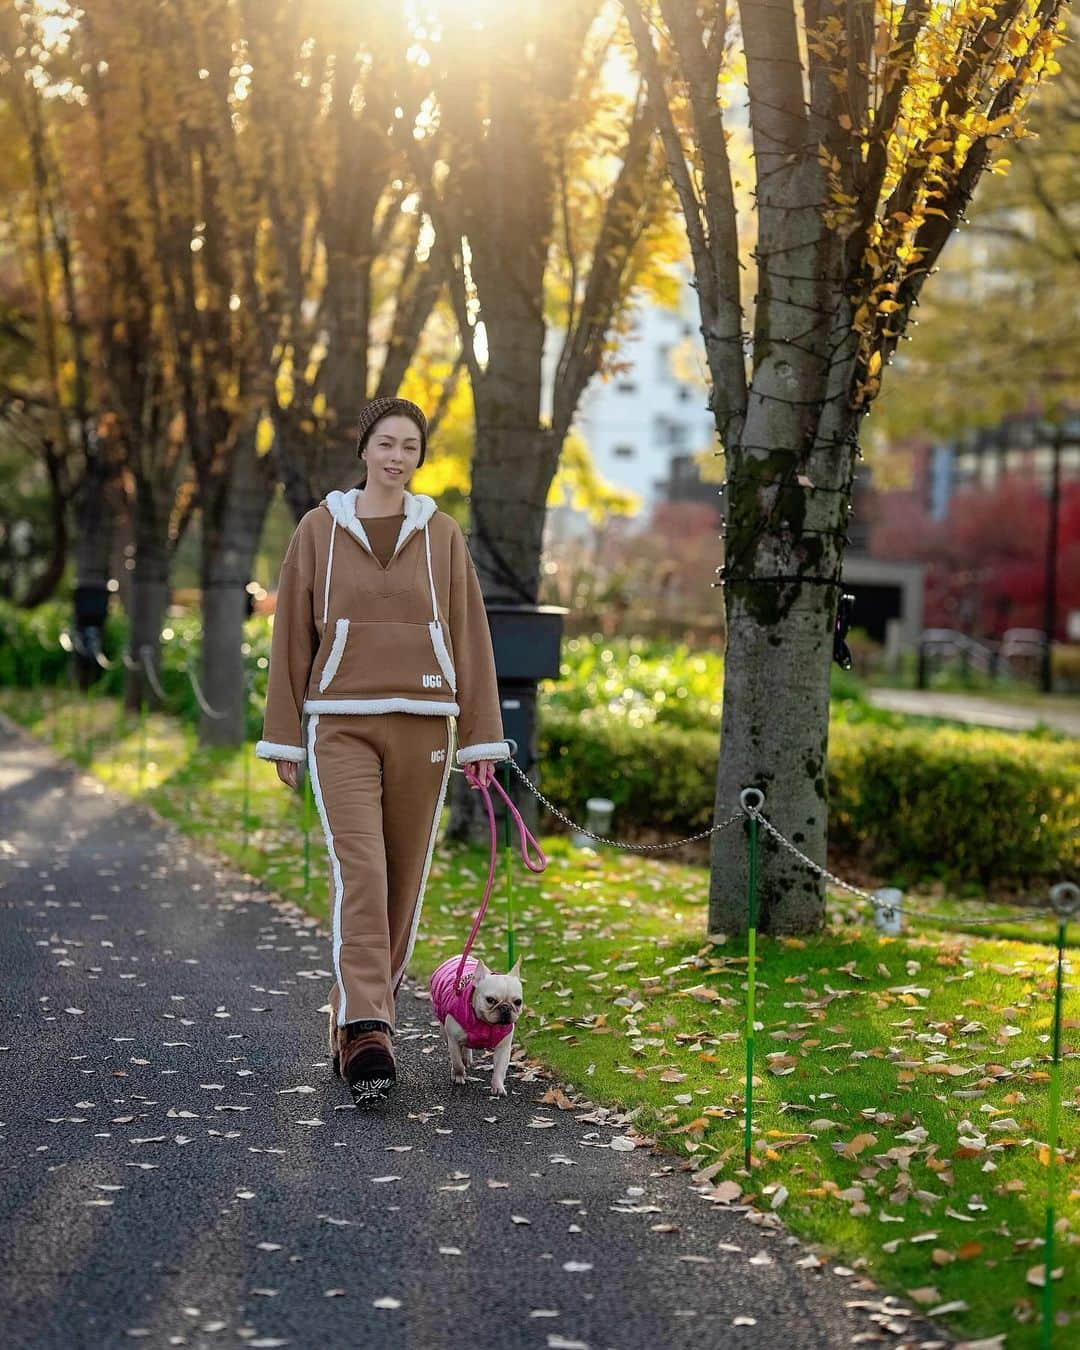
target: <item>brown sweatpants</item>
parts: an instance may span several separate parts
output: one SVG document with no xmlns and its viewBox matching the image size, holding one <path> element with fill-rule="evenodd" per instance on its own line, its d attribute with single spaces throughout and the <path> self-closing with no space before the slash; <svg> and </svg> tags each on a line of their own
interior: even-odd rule
<svg viewBox="0 0 1080 1350">
<path fill-rule="evenodd" d="M 382 714 L 310 714 L 308 729 L 308 765 L 329 854 L 335 985 L 330 997 L 338 1025 L 361 1019 L 378 1019 L 395 1027 L 395 998 L 411 956 L 453 754 L 453 724 L 450 718 L 399 712 Z"/>
</svg>

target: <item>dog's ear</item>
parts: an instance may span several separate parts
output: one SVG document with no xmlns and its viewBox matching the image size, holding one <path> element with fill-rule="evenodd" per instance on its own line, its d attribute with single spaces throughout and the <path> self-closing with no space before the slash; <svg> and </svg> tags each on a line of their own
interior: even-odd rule
<svg viewBox="0 0 1080 1350">
<path fill-rule="evenodd" d="M 519 956 L 508 973 L 509 975 L 520 979 L 520 974 L 521 958 Z"/>
<path fill-rule="evenodd" d="M 474 983 L 478 983 L 489 976 L 491 972 L 482 960 L 477 959 L 477 964 L 475 970 L 475 974 Z"/>
</svg>

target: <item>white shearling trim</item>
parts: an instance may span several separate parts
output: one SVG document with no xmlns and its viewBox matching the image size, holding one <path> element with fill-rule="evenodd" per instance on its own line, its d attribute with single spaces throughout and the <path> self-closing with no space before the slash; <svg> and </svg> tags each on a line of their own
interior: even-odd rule
<svg viewBox="0 0 1080 1350">
<path fill-rule="evenodd" d="M 255 752 L 258 757 L 268 760 L 286 760 L 300 763 L 305 760 L 307 753 L 303 747 L 292 746 L 261 740 L 256 743 Z"/>
<path fill-rule="evenodd" d="M 457 764 L 462 765 L 481 760 L 492 760 L 499 761 L 511 758 L 509 743 L 505 741 L 493 743 L 481 743 L 459 749 L 456 756 Z"/>
<path fill-rule="evenodd" d="M 336 620 L 334 641 L 320 677 L 318 688 L 320 692 L 324 691 L 336 673 L 344 651 L 349 632 L 349 619 L 341 618 Z"/>
<path fill-rule="evenodd" d="M 456 694 L 456 673 L 445 640 L 441 623 L 434 619 L 428 626 L 434 653 L 444 676 L 447 681 L 452 692 Z"/>
<path fill-rule="evenodd" d="M 426 885 L 432 860 L 443 804 L 452 763 L 454 728 L 454 724 L 448 716 L 447 721 L 447 744 L 444 769 L 439 796 L 434 810 L 426 857 L 415 903 L 408 944 L 402 963 L 394 974 L 391 984 L 392 991 L 396 994 L 400 983 L 408 967 L 415 943 Z"/>
<path fill-rule="evenodd" d="M 302 711 L 309 713 L 327 713 L 368 715 L 395 712 L 404 712 L 424 715 L 457 716 L 460 711 L 457 702 L 414 699 L 399 697 L 380 699 L 306 699 Z"/>
<path fill-rule="evenodd" d="M 338 523 L 372 553 L 370 543 L 355 510 L 355 504 L 359 489 L 353 488 L 346 492 L 336 491 L 330 492 L 322 503 Z M 437 505 L 432 498 L 424 494 L 414 494 L 405 490 L 404 495 L 404 520 L 394 552 L 395 557 L 411 534 L 425 525 L 437 511 Z"/>
<path fill-rule="evenodd" d="M 328 819 L 316 762 L 316 732 L 319 719 L 317 715 L 310 719 L 308 728 L 309 744 L 309 764 L 313 794 L 316 802 L 328 849 L 335 889 L 334 905 L 332 915 L 333 942 L 332 955 L 340 996 L 337 1025 L 344 1025 L 346 1020 L 346 993 L 340 967 L 341 929 L 340 915 L 344 888 L 340 864 L 334 846 L 334 842 Z"/>
<path fill-rule="evenodd" d="M 337 529 L 336 521 L 332 523 L 328 553 L 324 591 L 323 623 L 325 627 L 327 621 L 334 552 L 334 546 Z"/>
</svg>

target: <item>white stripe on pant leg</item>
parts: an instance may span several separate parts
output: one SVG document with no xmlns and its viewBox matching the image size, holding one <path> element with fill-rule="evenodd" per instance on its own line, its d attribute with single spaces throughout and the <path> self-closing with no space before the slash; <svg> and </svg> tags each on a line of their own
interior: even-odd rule
<svg viewBox="0 0 1080 1350">
<path fill-rule="evenodd" d="M 332 915 L 333 944 L 332 951 L 333 961 L 340 997 L 337 1025 L 344 1025 L 346 1018 L 346 995 L 340 967 L 341 927 L 340 914 L 343 895 L 343 883 L 340 865 L 335 849 L 321 788 L 316 761 L 316 732 L 320 714 L 311 714 L 309 725 L 309 746 L 308 763 L 311 776 L 313 793 L 320 816 L 331 864 L 335 893 Z"/>
<path fill-rule="evenodd" d="M 426 885 L 433 856 L 441 813 L 453 760 L 454 731 L 452 719 L 448 717 L 446 721 L 447 729 L 447 743 L 445 765 L 438 799 L 434 812 L 426 857 L 415 903 L 409 939 L 404 958 L 393 978 L 391 985 L 392 992 L 396 992 L 400 981 L 407 969 L 415 943 Z"/>
</svg>

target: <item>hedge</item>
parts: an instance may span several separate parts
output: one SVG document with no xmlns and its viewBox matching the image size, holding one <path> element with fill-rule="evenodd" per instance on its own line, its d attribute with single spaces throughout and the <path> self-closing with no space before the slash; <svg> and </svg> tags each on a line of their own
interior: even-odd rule
<svg viewBox="0 0 1080 1350">
<path fill-rule="evenodd" d="M 938 877 L 957 883 L 1025 885 L 1074 874 L 1080 857 L 1080 746 L 984 730 L 904 729 L 838 723 L 831 728 L 829 754 L 830 841 L 834 854 L 856 859 L 875 874 L 906 883 Z M 640 830 L 667 835 L 690 835 L 710 824 L 714 802 L 717 741 L 713 733 L 654 727 L 635 730 L 621 720 L 585 713 L 574 716 L 548 711 L 541 726 L 541 789 L 575 819 L 583 820 L 588 796 L 606 796 L 616 804 L 613 832 L 623 837 Z"/>
</svg>

